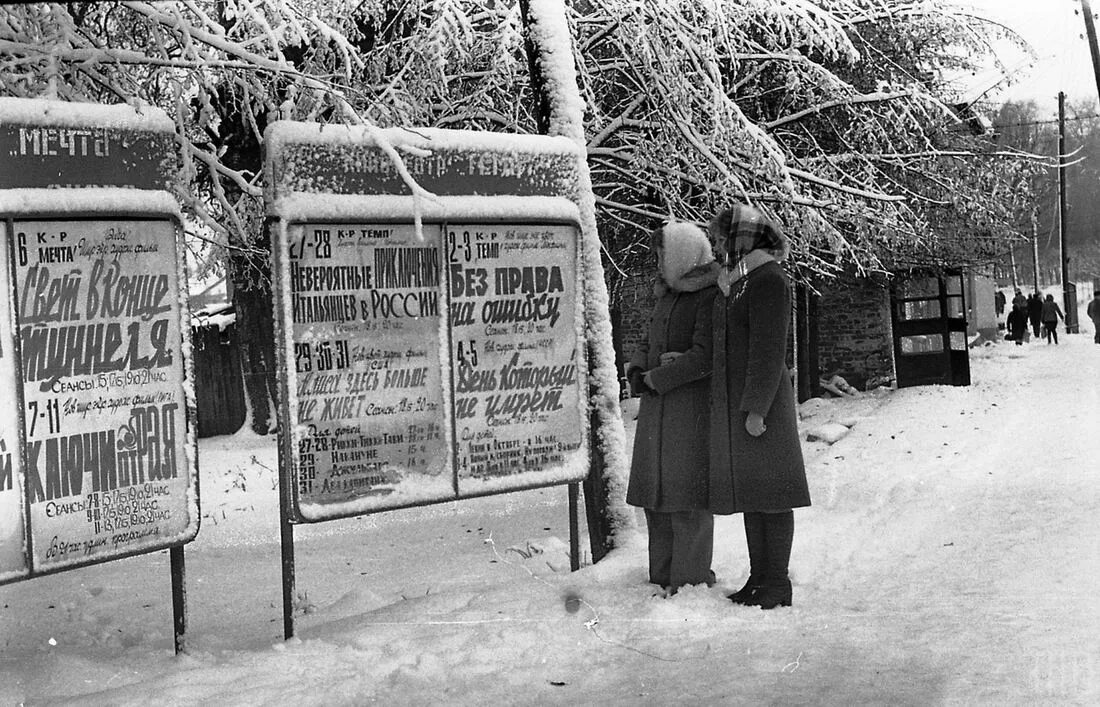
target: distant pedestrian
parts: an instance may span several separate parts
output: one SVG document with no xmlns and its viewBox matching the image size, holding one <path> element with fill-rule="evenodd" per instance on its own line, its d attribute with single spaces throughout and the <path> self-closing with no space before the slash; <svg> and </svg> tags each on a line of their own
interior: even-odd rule
<svg viewBox="0 0 1100 707">
<path fill-rule="evenodd" d="M 724 266 L 718 282 L 721 291 L 714 299 L 712 399 L 710 437 L 710 508 L 717 514 L 743 513 L 750 567 L 748 582 L 728 598 L 735 603 L 769 609 L 792 604 L 792 588 L 788 571 L 794 531 L 794 509 L 811 505 L 801 446 L 792 378 L 786 362 L 791 305 L 790 285 L 781 263 L 788 253 L 788 242 L 774 223 L 753 207 L 739 204 L 718 214 L 708 225 L 716 255 Z"/>
<path fill-rule="evenodd" d="M 1042 294 L 1035 292 L 1027 298 L 1027 315 L 1032 328 L 1032 332 L 1037 339 L 1040 336 L 1043 319 L 1043 303 Z"/>
<path fill-rule="evenodd" d="M 1042 304 L 1042 323 L 1045 330 L 1045 338 L 1049 346 L 1053 337 L 1053 344 L 1058 344 L 1057 327 L 1059 319 L 1064 320 L 1064 315 L 1058 305 L 1054 300 L 1052 295 L 1048 294 L 1045 301 Z"/>
<path fill-rule="evenodd" d="M 999 288 L 995 293 L 995 310 L 998 321 L 1003 314 L 1006 304 L 1006 298 L 1003 292 Z"/>
<path fill-rule="evenodd" d="M 1092 321 L 1094 326 L 1094 342 L 1100 345 L 1100 289 L 1094 293 L 1094 297 L 1089 303 L 1087 309 L 1087 314 Z"/>
<path fill-rule="evenodd" d="M 1021 290 L 1016 289 L 1012 302 L 1013 307 L 1020 305 L 1027 305 L 1027 297 L 1024 296 Z"/>
<path fill-rule="evenodd" d="M 1028 325 L 1027 315 L 1025 306 L 1021 304 L 1015 304 L 1008 316 L 1006 324 L 1008 331 L 1008 338 L 1014 341 L 1017 346 L 1022 346 L 1026 333 Z"/>
<path fill-rule="evenodd" d="M 711 246 L 702 229 L 689 223 L 671 222 L 651 232 L 649 245 L 657 257 L 659 277 L 655 287 L 656 301 L 647 333 L 625 368 L 634 395 L 641 395 L 626 501 L 644 509 L 648 530 L 649 580 L 673 594 L 680 586 L 703 583 L 712 584 L 713 515 L 708 508 L 708 465 L 707 434 L 710 400 L 709 390 L 711 319 L 719 267 L 714 260 Z"/>
</svg>

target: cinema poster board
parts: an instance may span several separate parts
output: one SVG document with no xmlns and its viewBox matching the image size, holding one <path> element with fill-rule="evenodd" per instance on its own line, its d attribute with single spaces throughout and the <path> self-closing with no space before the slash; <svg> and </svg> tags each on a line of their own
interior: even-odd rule
<svg viewBox="0 0 1100 707">
<path fill-rule="evenodd" d="M 20 424 L 20 408 L 16 369 L 17 350 L 11 297 L 4 297 L 5 306 L 0 311 L 0 583 L 22 578 L 29 574 L 30 566 L 27 558 L 25 504 L 23 483 Z M 0 292 L 11 293 L 9 248 L 0 246 Z"/>
<path fill-rule="evenodd" d="M 16 436 L 12 490 L 18 485 L 22 500 L 23 572 L 0 574 L 0 581 L 9 581 L 182 545 L 197 536 L 199 524 L 197 465 L 186 274 L 180 245 L 182 229 L 179 207 L 167 189 L 173 162 L 175 125 L 162 111 L 121 106 L 82 105 L 27 99 L 0 99 L 0 152 L 6 156 L 0 191 L 4 257 L 3 304 L 13 355 L 0 360 L 2 404 L 15 406 L 14 424 L 0 432 Z M 12 558 L 19 533 L 7 529 L 0 534 L 0 557 Z"/>
<path fill-rule="evenodd" d="M 277 326 L 288 404 L 281 423 L 288 432 L 281 455 L 289 520 L 307 522 L 579 481 L 588 474 L 588 407 L 583 322 L 583 284 L 577 206 L 570 198 L 577 147 L 565 139 L 434 130 L 386 132 L 397 142 L 414 139 L 418 157 L 408 162 L 412 176 L 436 193 L 430 200 L 399 194 L 403 183 L 369 133 L 353 128 L 277 122 L 267 130 L 269 213 L 277 223 L 275 245 Z M 318 346 L 332 353 L 321 365 L 345 365 L 325 379 L 316 374 Z"/>
</svg>

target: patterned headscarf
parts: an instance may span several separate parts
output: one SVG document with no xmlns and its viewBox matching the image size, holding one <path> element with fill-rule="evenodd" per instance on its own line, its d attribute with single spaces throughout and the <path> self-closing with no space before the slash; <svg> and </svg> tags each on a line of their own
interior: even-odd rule
<svg viewBox="0 0 1100 707">
<path fill-rule="evenodd" d="M 753 206 L 742 204 L 736 204 L 722 211 L 712 219 L 709 225 L 709 236 L 719 246 L 716 250 L 730 252 L 737 238 L 749 238 L 753 244 L 751 250 L 766 250 L 778 260 L 783 260 L 789 255 L 789 243 L 777 224 Z M 720 238 L 725 242 L 720 244 Z"/>
</svg>

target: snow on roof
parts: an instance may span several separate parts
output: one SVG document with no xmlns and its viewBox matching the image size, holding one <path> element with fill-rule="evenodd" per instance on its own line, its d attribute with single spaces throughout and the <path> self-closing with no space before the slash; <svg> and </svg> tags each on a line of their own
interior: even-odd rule
<svg viewBox="0 0 1100 707">
<path fill-rule="evenodd" d="M 18 124 L 79 127 L 96 126 L 160 132 L 175 132 L 175 124 L 163 110 L 154 106 L 146 105 L 135 107 L 128 104 L 105 105 L 94 103 L 82 103 L 37 99 L 0 97 L 0 124 Z"/>
<path fill-rule="evenodd" d="M 235 309 L 232 303 L 213 303 L 191 312 L 191 327 L 196 328 L 205 327 L 212 328 L 216 327 L 219 331 L 223 331 L 229 326 L 235 324 Z"/>
</svg>

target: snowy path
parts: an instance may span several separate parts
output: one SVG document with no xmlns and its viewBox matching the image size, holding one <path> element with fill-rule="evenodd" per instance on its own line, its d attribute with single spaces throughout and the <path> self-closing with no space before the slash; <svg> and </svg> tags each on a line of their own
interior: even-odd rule
<svg viewBox="0 0 1100 707">
<path fill-rule="evenodd" d="M 859 644 L 876 646 L 887 665 L 892 654 L 903 658 L 909 667 L 884 671 L 879 679 L 889 683 L 919 666 L 923 679 L 942 682 L 940 695 L 1001 704 L 1019 703 L 1023 697 L 1068 698 L 1087 688 L 1095 697 L 1100 666 L 1100 603 L 1096 599 L 1100 584 L 1100 528 L 1095 521 L 1100 503 L 1096 461 L 1100 458 L 1100 346 L 1085 358 L 1070 357 L 1092 343 L 1080 335 L 1059 347 L 1040 345 L 1010 349 L 1009 357 L 977 362 L 979 379 L 968 389 L 905 389 L 894 396 L 887 415 L 859 424 L 852 437 L 833 446 L 817 466 L 823 476 L 850 480 L 831 503 L 828 495 L 803 522 L 824 524 L 837 543 L 797 548 L 801 558 L 827 547 L 811 573 L 824 575 L 816 601 L 832 607 L 837 622 Z"/>
<path fill-rule="evenodd" d="M 908 389 L 805 406 L 821 419 L 858 418 L 850 434 L 836 444 L 806 443 L 814 507 L 798 512 L 794 556 L 795 607 L 768 612 L 731 606 L 722 595 L 742 582 L 747 569 L 739 516 L 719 519 L 715 567 L 723 586 L 686 589 L 670 600 L 651 597 L 641 537 L 599 564 L 572 575 L 564 571 L 565 489 L 550 489 L 310 526 L 298 531 L 298 583 L 311 610 L 298 618 L 300 640 L 281 643 L 273 444 L 245 437 L 202 440 L 204 529 L 188 550 L 191 656 L 172 657 L 166 556 L 155 554 L 0 587 L 0 703 L 159 704 L 612 704 L 1100 704 L 1100 478 L 1100 347 L 1081 334 L 1058 346 L 998 344 L 973 352 L 973 386 Z M 574 614 L 562 600 L 575 591 L 582 603 Z M 537 545 L 527 559 L 508 547 L 526 548 L 529 540 Z"/>
</svg>

